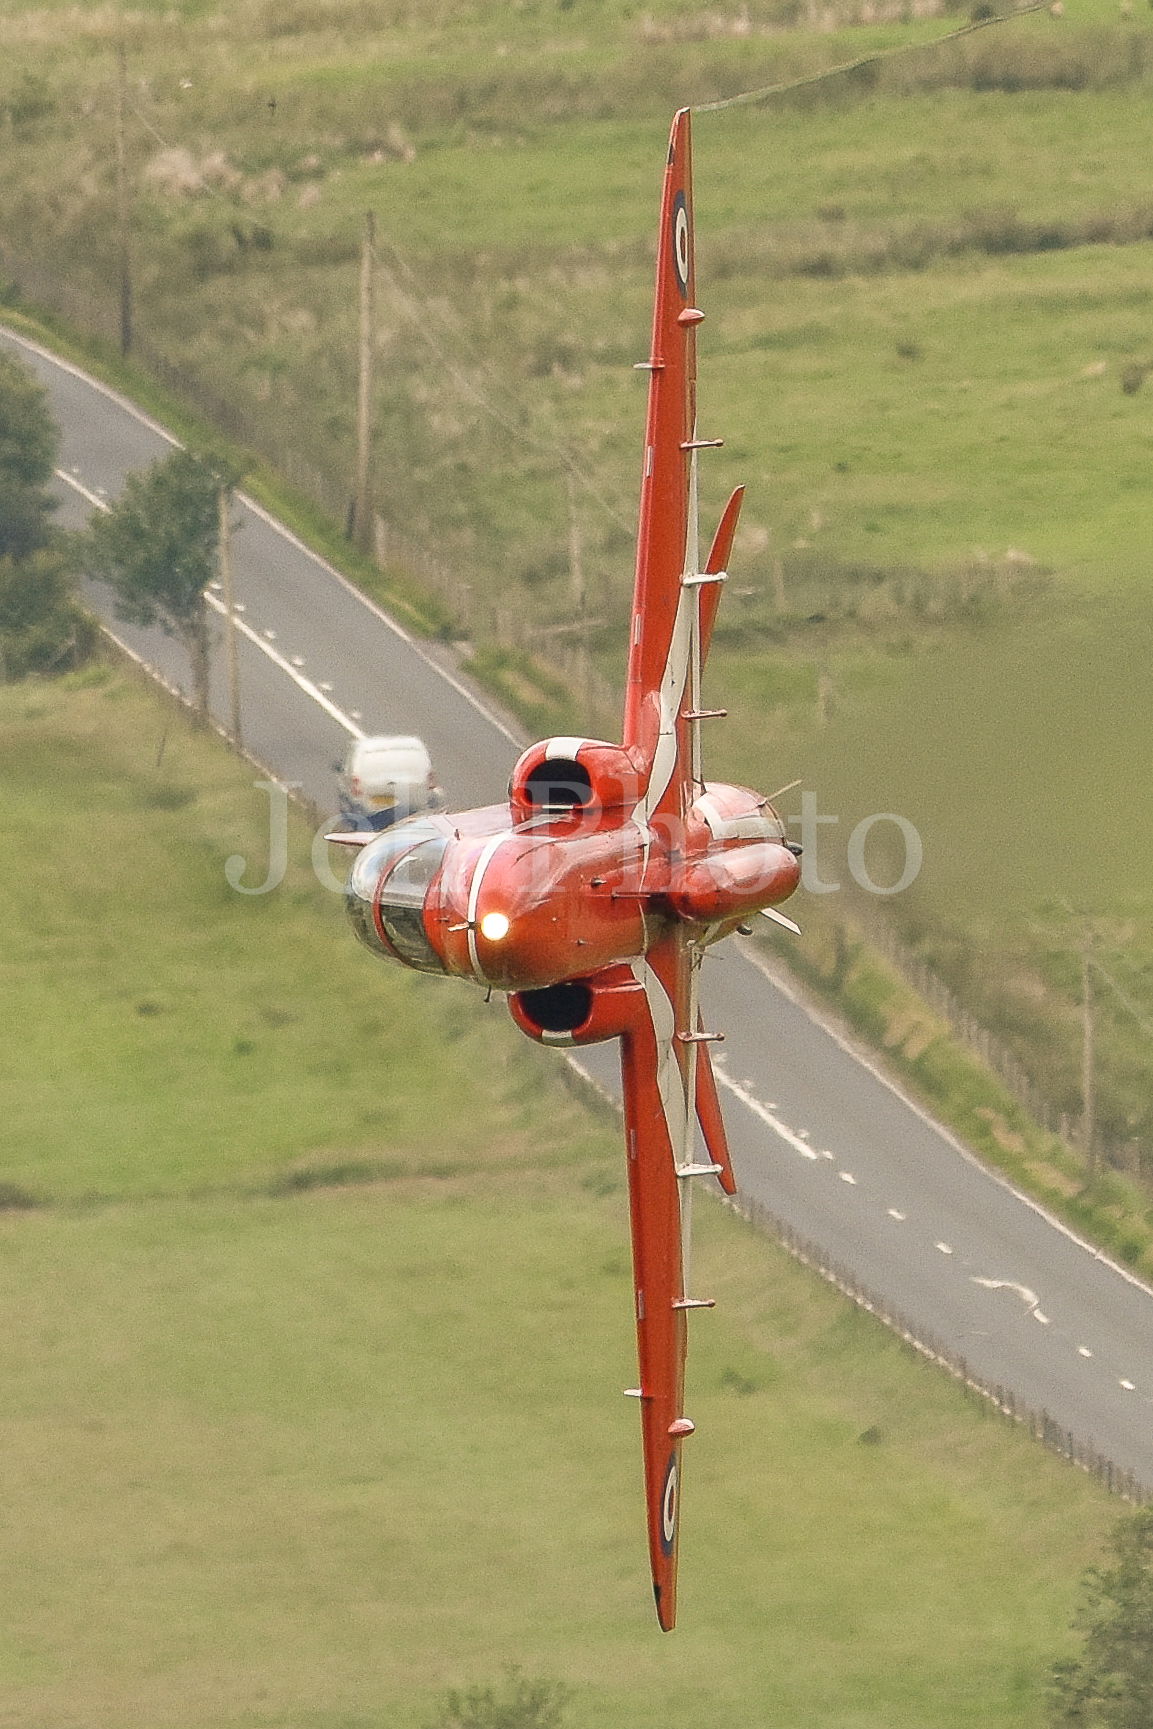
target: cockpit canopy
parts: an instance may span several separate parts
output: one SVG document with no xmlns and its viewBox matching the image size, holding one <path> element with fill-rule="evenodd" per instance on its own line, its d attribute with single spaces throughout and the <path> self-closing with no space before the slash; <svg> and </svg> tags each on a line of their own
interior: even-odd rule
<svg viewBox="0 0 1153 1729">
<path fill-rule="evenodd" d="M 346 908 L 355 934 L 373 953 L 398 960 L 420 971 L 443 973 L 444 965 L 426 934 L 423 911 L 426 894 L 440 866 L 451 837 L 448 827 L 433 817 L 415 817 L 397 824 L 360 850 L 346 884 Z"/>
</svg>

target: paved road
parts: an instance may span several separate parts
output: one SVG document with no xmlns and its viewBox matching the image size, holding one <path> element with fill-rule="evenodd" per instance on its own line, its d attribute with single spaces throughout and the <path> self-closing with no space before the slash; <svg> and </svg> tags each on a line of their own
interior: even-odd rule
<svg viewBox="0 0 1153 1729">
<path fill-rule="evenodd" d="M 807 1010 L 758 958 L 731 942 L 711 953 L 702 994 L 709 1024 L 726 1033 L 720 1073 L 741 1189 L 813 1241 L 920 1330 L 966 1358 L 978 1379 L 1002 1385 L 1153 1486 L 1153 1294 L 985 1170 Z M 476 694 L 255 506 L 244 504 L 234 550 L 236 596 L 244 608 L 241 663 L 246 743 L 257 756 L 324 806 L 333 802 L 332 763 L 353 731 L 415 730 L 426 739 L 453 806 L 499 799 L 519 747 L 514 731 Z M 163 432 L 119 398 L 2 328 L 0 342 L 22 354 L 47 386 L 64 438 L 61 472 L 61 520 L 80 524 L 100 498 L 115 496 L 129 470 L 146 465 L 167 447 Z M 188 685 L 187 667 L 173 642 L 117 624 L 117 633 L 175 684 Z M 611 1050 L 586 1052 L 597 1076 L 613 1077 Z M 92 603 L 107 618 L 109 597 L 93 587 Z M 225 713 L 224 691 L 216 689 L 213 703 Z"/>
</svg>

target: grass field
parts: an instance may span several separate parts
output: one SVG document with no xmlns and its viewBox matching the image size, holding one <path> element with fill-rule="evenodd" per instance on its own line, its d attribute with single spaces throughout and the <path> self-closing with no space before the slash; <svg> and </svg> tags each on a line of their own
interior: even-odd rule
<svg viewBox="0 0 1153 1729">
<path fill-rule="evenodd" d="M 792 1722 L 833 1729 L 1040 1729 L 1046 1665 L 1065 1649 L 1078 1579 L 1119 1510 L 1086 1479 L 971 1404 L 944 1378 L 720 1208 L 704 1208 L 697 1268 L 720 1302 L 692 1339 L 693 1443 L 682 1562 L 682 1624 L 670 1639 L 656 1632 L 648 1601 L 634 1413 L 618 1391 L 633 1379 L 627 1229 L 616 1126 L 586 1116 L 548 1061 L 475 993 L 377 966 L 350 941 L 332 897 L 296 862 L 284 888 L 257 901 L 227 891 L 225 858 L 260 851 L 262 812 L 246 771 L 215 742 L 189 733 L 137 682 L 99 675 L 0 691 L 0 920 L 0 1011 L 9 1033 L 0 1049 L 0 1435 L 6 1478 L 0 1526 L 0 1723 L 32 1729 L 421 1729 L 445 1688 L 495 1680 L 506 1662 L 569 1684 L 571 1729 L 653 1729 L 673 1716 L 726 1729 Z"/>
<path fill-rule="evenodd" d="M 711 699 L 732 709 L 709 764 L 769 789 L 801 775 L 847 834 L 861 813 L 900 811 L 923 835 L 926 869 L 893 915 L 952 985 L 1024 1058 L 1059 1110 L 1079 1114 L 1078 953 L 1087 922 L 1123 997 L 1101 987 L 1098 1114 L 1108 1140 L 1149 1173 L 1153 1143 L 1148 1077 L 1153 961 L 1146 874 L 1147 479 L 1153 358 L 1153 195 L 1143 138 L 1153 70 L 1153 14 L 1106 0 L 1068 0 L 1063 17 L 1041 12 L 757 106 L 698 116 L 696 127 L 702 430 L 727 442 L 706 464 L 707 517 L 738 480 L 750 488 L 713 660 Z M 115 40 L 128 47 L 127 132 L 140 352 L 205 411 L 344 513 L 353 461 L 357 247 L 366 208 L 379 220 L 376 496 L 395 566 L 432 595 L 441 630 L 470 641 L 478 664 L 542 727 L 616 726 L 645 387 L 631 365 L 647 351 L 656 193 L 670 110 L 943 35 L 962 14 L 875 23 L 864 8 L 755 3 L 732 9 L 578 0 L 569 5 L 350 0 L 137 7 L 126 24 L 101 5 L 36 8 L 0 0 L 4 174 L 0 184 L 0 256 L 17 292 L 55 303 L 81 328 L 115 331 Z M 596 673 L 592 722 L 563 691 L 583 635 Z"/>
</svg>

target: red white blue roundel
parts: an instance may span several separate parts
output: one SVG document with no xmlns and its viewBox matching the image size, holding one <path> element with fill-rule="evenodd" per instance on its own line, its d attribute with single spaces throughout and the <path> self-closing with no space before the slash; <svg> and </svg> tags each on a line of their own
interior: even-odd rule
<svg viewBox="0 0 1153 1729">
<path fill-rule="evenodd" d="M 675 274 L 682 296 L 687 298 L 688 290 L 691 243 L 689 217 L 684 191 L 679 191 L 675 197 L 672 215 L 671 238 Z"/>
<path fill-rule="evenodd" d="M 666 1471 L 661 1501 L 661 1547 L 663 1552 L 667 1557 L 672 1552 L 675 1542 L 677 1526 L 678 1474 L 677 1457 L 675 1451 L 670 1457 Z"/>
</svg>

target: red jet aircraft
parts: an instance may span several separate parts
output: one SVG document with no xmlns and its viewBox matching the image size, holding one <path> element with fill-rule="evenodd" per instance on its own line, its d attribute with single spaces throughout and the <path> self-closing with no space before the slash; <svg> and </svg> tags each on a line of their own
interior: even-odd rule
<svg viewBox="0 0 1153 1729">
<path fill-rule="evenodd" d="M 526 749 L 512 772 L 508 803 L 458 814 L 415 816 L 382 834 L 330 837 L 363 847 L 348 878 L 348 907 L 355 932 L 374 953 L 420 970 L 461 977 L 507 993 L 513 1018 L 524 1033 L 545 1045 L 574 1046 L 618 1037 L 621 1046 L 639 1366 L 639 1388 L 650 1556 L 658 1620 L 668 1630 L 675 1622 L 681 1448 L 693 1428 L 682 1405 L 687 1310 L 713 1306 L 692 1295 L 689 1274 L 691 1199 L 694 1180 L 715 1177 L 730 1195 L 735 1185 L 708 1047 L 698 1010 L 698 974 L 704 948 L 793 893 L 800 875 L 797 855 L 769 801 L 747 789 L 708 782 L 702 776 L 700 727 L 715 712 L 701 707 L 701 676 L 744 489 L 733 492 L 703 566 L 698 559 L 697 452 L 721 441 L 697 437 L 695 394 L 696 333 L 690 121 L 687 109 L 674 118 L 663 187 L 649 394 L 622 744 L 558 736 Z M 706 1156 L 695 1149 L 699 1122 Z"/>
</svg>

